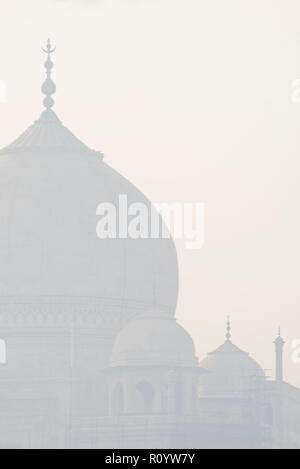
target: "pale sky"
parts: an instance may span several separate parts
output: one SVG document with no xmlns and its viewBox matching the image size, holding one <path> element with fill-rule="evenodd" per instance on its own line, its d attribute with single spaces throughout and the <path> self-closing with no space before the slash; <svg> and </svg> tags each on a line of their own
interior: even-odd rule
<svg viewBox="0 0 300 469">
<path fill-rule="evenodd" d="M 177 318 L 192 333 L 200 359 L 224 340 L 226 315 L 231 314 L 233 341 L 253 356 L 272 375 L 274 367 L 274 340 L 279 323 L 285 340 L 285 378 L 300 387 L 300 365 L 293 364 L 291 358 L 291 341 L 300 338 L 300 227 L 299 218 L 300 196 L 299 178 L 300 166 L 300 105 L 291 101 L 291 83 L 300 76 L 300 3 L 296 0 L 58 0 L 0 0 L 1 11 L 0 32 L 0 79 L 7 84 L 7 102 L 0 105 L 0 146 L 5 146 L 37 118 L 42 108 L 41 84 L 44 79 L 43 56 L 40 48 L 50 36 L 57 47 L 53 77 L 57 85 L 55 110 L 66 126 L 91 147 L 104 152 L 106 162 L 123 174 L 155 202 L 204 202 L 206 207 L 206 243 L 201 251 L 186 251 L 182 242 L 178 243 L 180 270 L 180 295 Z"/>
</svg>

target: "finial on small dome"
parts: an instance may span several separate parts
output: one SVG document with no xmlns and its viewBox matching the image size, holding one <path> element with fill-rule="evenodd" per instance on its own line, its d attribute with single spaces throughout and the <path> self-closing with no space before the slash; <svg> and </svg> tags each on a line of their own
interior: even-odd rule
<svg viewBox="0 0 300 469">
<path fill-rule="evenodd" d="M 46 96 L 43 102 L 44 105 L 48 112 L 49 111 L 50 111 L 54 104 L 54 101 L 52 97 L 52 94 L 54 94 L 56 90 L 56 86 L 52 80 L 51 77 L 51 72 L 53 67 L 53 63 L 51 59 L 51 55 L 56 49 L 56 47 L 52 47 L 50 39 L 48 39 L 46 49 L 44 48 L 41 49 L 47 54 L 47 59 L 45 63 L 46 73 L 47 77 L 45 81 L 42 86 L 42 91 Z"/>
<path fill-rule="evenodd" d="M 279 325 L 278 330 L 278 335 L 274 342 L 275 346 L 276 358 L 276 380 L 278 381 L 282 381 L 283 379 L 283 350 L 285 342 L 281 336 L 281 329 Z"/>
<path fill-rule="evenodd" d="M 226 329 L 227 331 L 226 336 L 225 336 L 227 341 L 230 341 L 231 337 L 231 331 L 230 318 L 231 317 L 227 316 L 227 325 Z"/>
</svg>

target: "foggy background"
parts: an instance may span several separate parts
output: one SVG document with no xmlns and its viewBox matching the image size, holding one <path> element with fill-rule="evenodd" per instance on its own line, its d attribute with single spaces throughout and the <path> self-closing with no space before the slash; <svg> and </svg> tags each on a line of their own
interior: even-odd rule
<svg viewBox="0 0 300 469">
<path fill-rule="evenodd" d="M 285 341 L 285 379 L 300 387 L 300 366 L 291 361 L 291 341 L 300 338 L 300 229 L 299 216 L 300 194 L 299 182 L 300 160 L 300 105 L 291 100 L 292 82 L 300 77 L 300 3 L 296 0 L 66 0 L 0 0 L 0 77 L 7 85 L 7 102 L 0 104 L 0 147 L 7 145 L 35 120 L 42 111 L 41 85 L 44 80 L 44 55 L 40 49 L 49 36 L 57 47 L 54 59 L 53 78 L 57 86 L 55 111 L 66 126 L 91 147 L 104 152 L 106 162 L 130 180 L 154 202 L 204 202 L 206 206 L 205 247 L 198 251 L 185 251 L 183 242 L 177 242 L 180 272 L 180 294 L 176 318 L 192 334 L 200 358 L 224 341 L 226 314 L 231 316 L 233 342 L 250 353 L 272 376 L 274 368 L 274 340 L 280 323 Z"/>
</svg>

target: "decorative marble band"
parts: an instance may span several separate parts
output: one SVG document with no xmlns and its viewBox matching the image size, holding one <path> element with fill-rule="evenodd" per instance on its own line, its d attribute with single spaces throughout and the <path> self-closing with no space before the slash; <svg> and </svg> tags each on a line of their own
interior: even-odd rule
<svg viewBox="0 0 300 469">
<path fill-rule="evenodd" d="M 149 310 L 155 306 L 142 302 L 131 300 L 114 299 L 106 298 L 76 297 L 43 296 L 33 297 L 2 297 L 0 299 L 0 325 L 40 326 L 64 326 L 72 324 L 78 326 L 88 327 L 99 326 L 106 328 L 120 329 L 130 318 Z M 167 309 L 159 307 L 162 311 Z"/>
</svg>

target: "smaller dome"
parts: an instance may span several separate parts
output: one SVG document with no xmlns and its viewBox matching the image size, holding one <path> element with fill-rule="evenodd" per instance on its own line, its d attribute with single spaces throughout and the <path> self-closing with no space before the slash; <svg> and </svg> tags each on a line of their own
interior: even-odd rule
<svg viewBox="0 0 300 469">
<path fill-rule="evenodd" d="M 201 376 L 200 391 L 205 394 L 224 394 L 237 392 L 241 392 L 246 389 L 258 380 L 265 378 L 265 373 L 259 364 L 245 352 L 232 343 L 231 340 L 225 340 L 227 341 L 214 351 L 208 354 L 206 358 L 200 362 L 200 367 L 205 369 L 208 372 Z"/>
<path fill-rule="evenodd" d="M 121 366 L 167 366 L 171 367 L 176 366 L 184 366 L 193 367 L 198 365 L 193 341 L 191 337 L 184 328 L 179 325 L 174 318 L 167 316 L 161 312 L 151 311 L 134 319 L 120 331 L 115 340 L 110 362 L 110 367 Z"/>
</svg>

